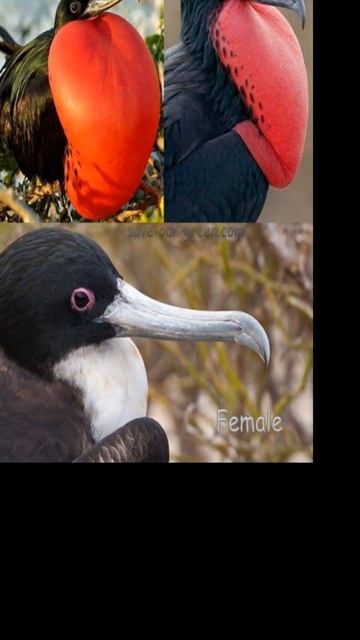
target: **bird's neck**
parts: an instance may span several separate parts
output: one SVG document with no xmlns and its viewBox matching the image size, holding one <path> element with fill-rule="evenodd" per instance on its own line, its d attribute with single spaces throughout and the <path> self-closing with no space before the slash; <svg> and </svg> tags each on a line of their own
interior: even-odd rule
<svg viewBox="0 0 360 640">
<path fill-rule="evenodd" d="M 190 47 L 193 52 L 200 53 L 205 47 L 209 37 L 210 25 L 215 18 L 219 10 L 219 0 L 198 0 L 195 2 L 192 0 L 183 0 L 181 5 L 182 15 L 182 39 L 185 44 Z"/>
<path fill-rule="evenodd" d="M 206 75 L 209 88 L 208 95 L 213 104 L 213 109 L 219 119 L 227 130 L 249 118 L 249 111 L 225 67 L 221 63 L 215 50 L 211 35 L 211 27 L 222 5 L 217 0 L 213 2 L 208 1 L 189 3 L 185 1 L 182 11 L 183 16 L 182 29 L 182 41 L 191 59 L 191 65 L 197 64 Z"/>
<path fill-rule="evenodd" d="M 55 366 L 54 373 L 55 378 L 63 381 L 78 389 L 81 395 L 85 412 L 90 423 L 94 441 L 98 442 L 132 420 L 146 416 L 148 395 L 148 383 L 145 367 L 141 356 L 136 346 L 130 339 L 116 338 L 94 346 L 83 347 L 69 354 Z"/>
<path fill-rule="evenodd" d="M 60 28 L 62 28 L 69 20 L 66 9 L 66 0 L 61 0 L 57 8 L 54 25 L 54 34 L 58 32 Z"/>
</svg>

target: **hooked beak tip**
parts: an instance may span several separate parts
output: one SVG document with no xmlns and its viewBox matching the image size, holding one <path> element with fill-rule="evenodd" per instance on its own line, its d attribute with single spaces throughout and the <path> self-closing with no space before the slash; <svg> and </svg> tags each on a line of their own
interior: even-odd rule
<svg viewBox="0 0 360 640">
<path fill-rule="evenodd" d="M 264 363 L 267 369 L 270 365 L 271 356 L 270 355 L 270 345 L 268 344 L 265 346 L 260 347 L 259 351 L 259 355 L 261 359 Z"/>
<path fill-rule="evenodd" d="M 121 2 L 123 0 L 90 0 L 88 6 L 83 15 L 84 18 L 94 18 L 100 15 L 106 11 L 110 9 Z"/>
<path fill-rule="evenodd" d="M 304 0 L 293 0 L 293 7 L 292 7 L 296 12 L 300 18 L 301 20 L 302 25 L 302 29 L 304 30 L 306 25 L 306 10 L 304 2 Z"/>
<path fill-rule="evenodd" d="M 270 364 L 270 353 L 268 354 L 266 354 L 264 358 L 264 361 L 266 368 L 269 368 Z"/>
<path fill-rule="evenodd" d="M 271 351 L 270 342 L 267 334 L 262 325 L 252 316 L 240 312 L 242 316 L 238 319 L 242 326 L 242 331 L 235 339 L 236 343 L 246 346 L 256 353 L 268 369 L 270 363 Z"/>
</svg>

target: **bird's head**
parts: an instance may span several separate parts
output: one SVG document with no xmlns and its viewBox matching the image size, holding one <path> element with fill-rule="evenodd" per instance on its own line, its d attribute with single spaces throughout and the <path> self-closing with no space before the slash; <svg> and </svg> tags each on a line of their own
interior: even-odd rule
<svg viewBox="0 0 360 640">
<path fill-rule="evenodd" d="M 94 242 L 84 236 L 61 229 L 44 229 L 26 234 L 9 246 L 0 256 L 0 345 L 7 356 L 21 366 L 42 377 L 51 379 L 56 365 L 73 352 L 83 347 L 99 345 L 110 338 L 139 337 L 181 341 L 231 341 L 250 347 L 268 364 L 270 357 L 269 339 L 258 321 L 248 314 L 236 311 L 218 312 L 183 309 L 158 302 L 144 295 L 124 281 L 104 251 Z"/>
<path fill-rule="evenodd" d="M 120 0 L 61 0 L 58 6 L 55 19 L 55 31 L 57 31 L 66 24 L 75 20 L 81 20 L 93 18 L 98 16 L 122 1 Z"/>
</svg>

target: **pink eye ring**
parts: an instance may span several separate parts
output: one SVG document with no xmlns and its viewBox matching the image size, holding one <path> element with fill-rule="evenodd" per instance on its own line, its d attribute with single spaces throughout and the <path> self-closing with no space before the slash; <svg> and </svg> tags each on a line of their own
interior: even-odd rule
<svg viewBox="0 0 360 640">
<path fill-rule="evenodd" d="M 71 298 L 71 306 L 72 310 L 78 313 L 85 313 L 91 310 L 94 306 L 96 301 L 94 293 L 90 290 L 83 288 L 78 288 L 73 291 Z"/>
</svg>

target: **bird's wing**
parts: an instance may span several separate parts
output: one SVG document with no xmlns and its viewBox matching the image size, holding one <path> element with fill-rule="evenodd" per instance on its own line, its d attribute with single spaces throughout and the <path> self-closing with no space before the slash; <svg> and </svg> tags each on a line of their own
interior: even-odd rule
<svg viewBox="0 0 360 640">
<path fill-rule="evenodd" d="M 80 457 L 73 462 L 77 463 L 164 463 L 169 462 L 169 445 L 167 437 L 162 427 L 155 421 L 149 418 L 143 418 L 132 421 L 118 430 L 87 451 Z"/>
<path fill-rule="evenodd" d="M 47 76 L 47 59 L 53 33 L 50 29 L 22 47 L 7 59 L 1 71 L 0 80 L 0 101 L 9 98 L 13 104 L 22 97 L 27 87 L 29 80 L 38 74 Z"/>
<path fill-rule="evenodd" d="M 165 162 L 168 168 L 180 162 L 207 141 L 213 140 L 231 131 L 235 125 L 250 118 L 249 111 L 237 89 L 231 80 L 225 68 L 220 64 L 211 48 L 203 59 L 190 52 L 184 44 L 181 43 L 165 52 L 165 105 L 164 112 L 166 144 Z"/>
<path fill-rule="evenodd" d="M 0 462 L 43 462 L 71 462 L 91 446 L 92 442 L 90 426 L 86 421 L 80 401 L 75 391 L 65 384 L 60 382 L 52 383 L 43 381 L 11 362 L 0 349 Z"/>
<path fill-rule="evenodd" d="M 18 162 L 23 173 L 30 178 L 38 176 L 49 182 L 63 178 L 63 160 L 66 143 L 66 138 L 58 118 L 51 94 L 48 77 L 48 54 L 52 36 L 52 31 L 47 31 L 34 40 L 27 44 L 7 59 L 0 75 L 0 135 L 3 135 Z"/>
</svg>

